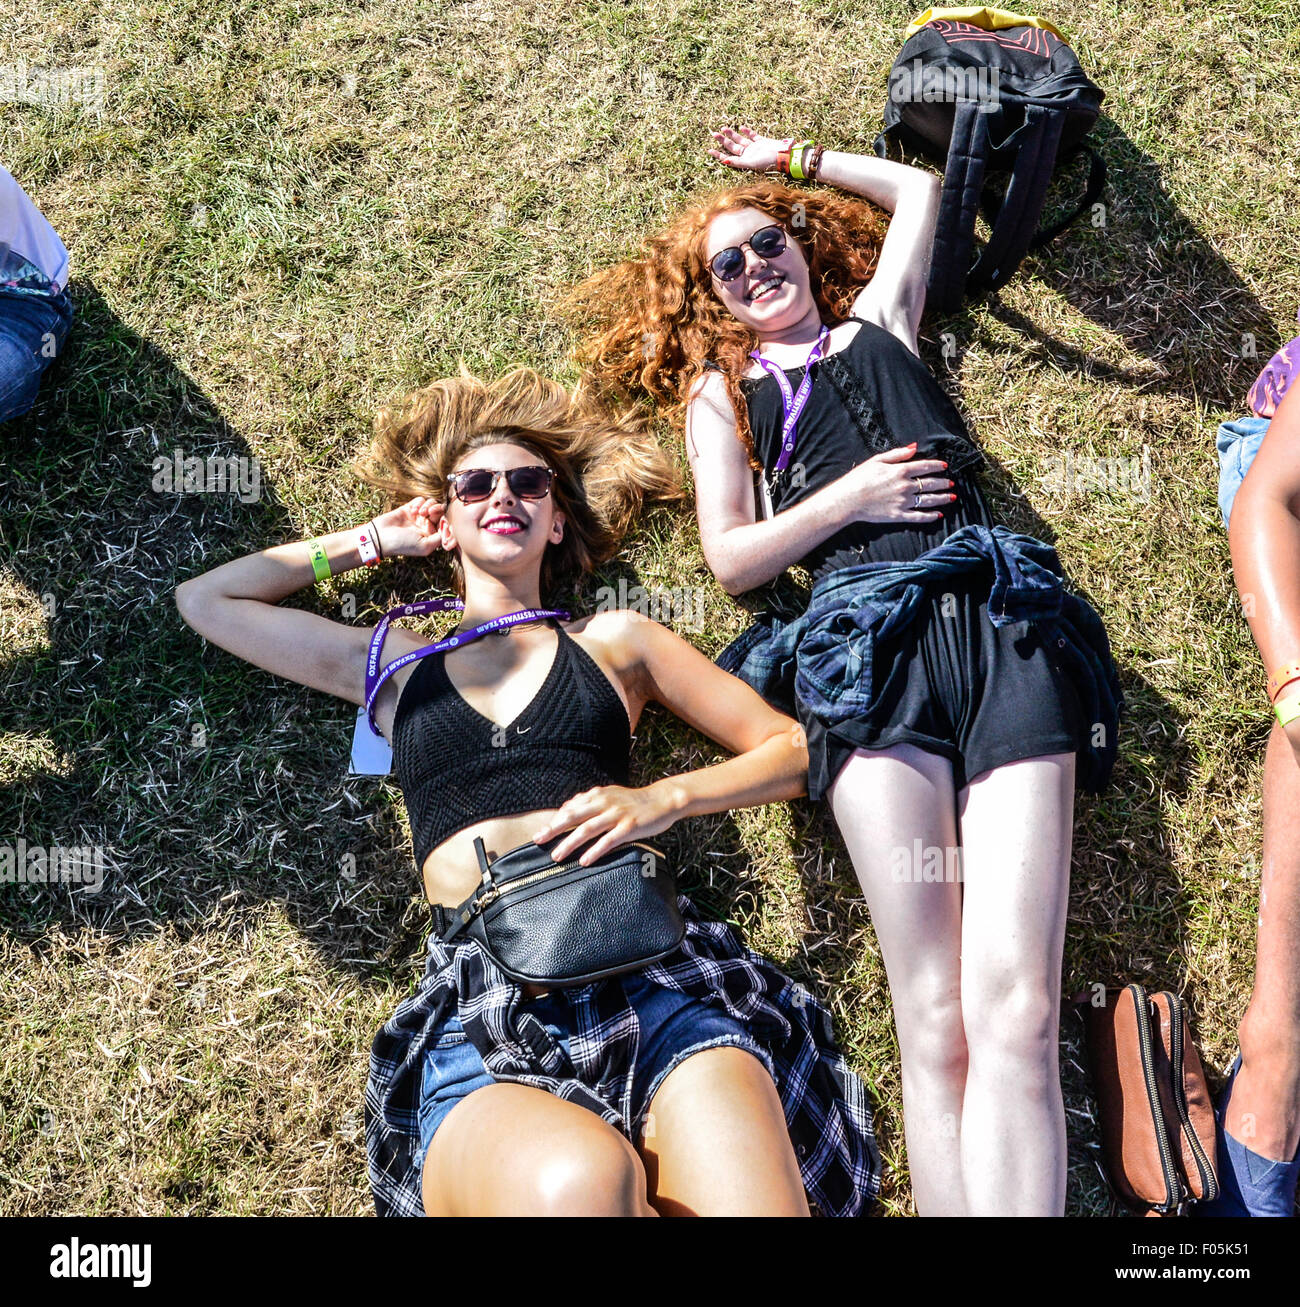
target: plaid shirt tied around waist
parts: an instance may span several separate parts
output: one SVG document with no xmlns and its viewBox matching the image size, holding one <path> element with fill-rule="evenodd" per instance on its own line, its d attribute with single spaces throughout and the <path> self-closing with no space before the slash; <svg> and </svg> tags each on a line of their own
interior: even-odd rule
<svg viewBox="0 0 1300 1307">
<path fill-rule="evenodd" d="M 450 1017 L 455 1013 L 493 1077 L 540 1088 L 588 1108 L 632 1139 L 638 1123 L 632 1119 L 632 1077 L 640 1031 L 638 1018 L 617 977 L 565 990 L 581 1016 L 570 1040 L 570 1059 L 539 1018 L 522 1006 L 522 988 L 503 974 L 473 939 L 445 946 L 435 931 L 430 937 L 425 972 L 417 990 L 401 1004 L 373 1040 L 365 1103 L 368 1168 L 377 1213 L 381 1216 L 422 1216 L 418 1115 L 424 1060 Z M 744 1024 L 768 1055 L 809 1200 L 825 1215 L 864 1215 L 878 1194 L 881 1170 L 868 1093 L 835 1044 L 829 1012 L 804 988 L 744 945 L 730 924 L 703 920 L 688 898 L 678 896 L 688 932 L 679 950 L 641 970 L 646 980 L 717 1005 Z"/>
<path fill-rule="evenodd" d="M 1105 783 L 1116 757 L 1118 717 L 1124 700 L 1102 621 L 1088 602 L 1067 590 L 1057 552 L 1044 542 L 999 526 L 970 525 L 957 529 L 939 545 L 909 562 L 872 562 L 838 569 L 823 576 L 813 587 L 808 609 L 790 623 L 766 613 L 721 652 L 717 665 L 743 679 L 774 705 L 792 714 L 797 700 L 828 727 L 872 712 L 877 693 L 872 672 L 879 643 L 903 632 L 921 615 L 928 588 L 956 575 L 991 566 L 992 576 L 987 612 L 996 627 L 1018 622 L 1035 624 L 1052 661 L 1075 688 L 1086 722 L 1100 729 L 1089 730 L 1089 748 L 1079 751 L 1078 778 L 1082 787 L 1097 792 Z"/>
</svg>

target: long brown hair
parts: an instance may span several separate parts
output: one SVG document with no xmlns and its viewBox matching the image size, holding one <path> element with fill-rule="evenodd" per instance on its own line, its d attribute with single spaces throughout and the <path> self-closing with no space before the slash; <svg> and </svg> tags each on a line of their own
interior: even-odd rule
<svg viewBox="0 0 1300 1307">
<path fill-rule="evenodd" d="M 585 384 L 571 390 L 529 368 L 518 368 L 492 381 L 477 378 L 461 363 L 460 376 L 437 380 L 377 415 L 373 442 L 367 460 L 354 469 L 363 480 L 388 492 L 392 507 L 422 495 L 447 503 L 449 475 L 466 453 L 488 445 L 508 443 L 526 447 L 557 473 L 552 490 L 556 509 L 566 515 L 563 539 L 543 554 L 541 588 L 544 594 L 561 583 L 581 576 L 614 555 L 647 500 L 677 500 L 682 494 L 678 471 L 650 432 L 643 415 L 631 408 L 614 408 L 597 400 Z M 457 555 L 452 558 L 457 593 L 463 596 L 464 578 Z"/>
<path fill-rule="evenodd" d="M 738 385 L 758 340 L 756 332 L 737 320 L 717 298 L 705 257 L 704 239 L 709 223 L 719 214 L 752 207 L 772 217 L 797 241 L 808 264 L 812 294 L 823 317 L 837 323 L 847 317 L 856 294 L 874 275 L 886 226 L 883 212 L 870 204 L 824 189 L 797 189 L 777 183 L 762 182 L 710 193 L 695 203 L 665 230 L 646 239 L 641 254 L 592 274 L 564 297 L 559 306 L 565 317 L 589 332 L 575 348 L 575 359 L 603 395 L 625 398 L 648 396 L 669 406 L 668 417 L 679 430 L 683 428 L 687 396 L 709 360 L 719 365 L 737 418 L 737 435 L 753 462 L 746 406 Z"/>
</svg>

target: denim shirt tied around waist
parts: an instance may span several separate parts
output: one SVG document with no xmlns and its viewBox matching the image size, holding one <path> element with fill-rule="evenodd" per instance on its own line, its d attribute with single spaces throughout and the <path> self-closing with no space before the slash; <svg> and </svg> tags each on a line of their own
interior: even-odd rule
<svg viewBox="0 0 1300 1307">
<path fill-rule="evenodd" d="M 814 585 L 807 611 L 791 622 L 766 613 L 721 653 L 718 664 L 747 682 L 772 704 L 792 714 L 796 700 L 829 728 L 872 711 L 876 695 L 872 671 L 878 642 L 900 634 L 919 616 L 929 587 L 944 580 L 991 564 L 993 575 L 987 608 L 994 626 L 1033 622 L 1054 665 L 1077 692 L 1089 748 L 1079 752 L 1078 784 L 1095 792 L 1105 784 L 1116 757 L 1118 717 L 1124 702 L 1103 624 L 1092 606 L 1066 589 L 1057 551 L 1043 541 L 996 526 L 969 525 L 958 529 L 938 546 L 910 562 L 867 562 L 828 573 Z"/>
</svg>

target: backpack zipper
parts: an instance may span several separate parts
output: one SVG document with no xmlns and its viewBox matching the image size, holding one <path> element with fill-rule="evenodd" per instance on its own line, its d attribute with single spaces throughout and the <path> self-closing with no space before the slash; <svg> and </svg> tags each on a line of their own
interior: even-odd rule
<svg viewBox="0 0 1300 1307">
<path fill-rule="evenodd" d="M 1184 1019 L 1181 999 L 1167 991 L 1165 996 L 1169 1002 L 1171 1015 L 1171 1034 L 1174 1098 L 1185 1136 L 1193 1152 L 1203 1187 L 1203 1195 L 1200 1201 L 1209 1202 L 1218 1196 L 1217 1176 L 1192 1125 L 1186 1101 L 1182 1072 L 1184 1033 Z"/>
</svg>

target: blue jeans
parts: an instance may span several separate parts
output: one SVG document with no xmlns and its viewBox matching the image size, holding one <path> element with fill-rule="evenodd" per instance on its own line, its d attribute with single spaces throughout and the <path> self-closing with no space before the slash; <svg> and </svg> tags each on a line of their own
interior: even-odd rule
<svg viewBox="0 0 1300 1307">
<path fill-rule="evenodd" d="M 620 983 L 639 1020 L 640 1032 L 632 1080 L 633 1110 L 643 1130 L 651 1101 L 668 1074 L 689 1056 L 711 1047 L 736 1046 L 751 1052 L 771 1072 L 770 1058 L 753 1034 L 725 1010 L 646 980 L 639 971 L 604 983 Z M 426 1155 L 435 1131 L 457 1103 L 477 1089 L 495 1082 L 474 1045 L 468 1040 L 459 1017 L 453 1012 L 429 1051 L 424 1064 L 419 1114 L 421 1158 Z M 559 989 L 525 1002 L 568 1056 L 576 1021 L 593 1022 L 592 1001 L 594 984 L 567 990 Z M 585 1009 L 579 1018 L 576 1008 Z"/>
<path fill-rule="evenodd" d="M 35 400 L 44 371 L 62 350 L 71 326 L 73 314 L 72 303 L 65 290 L 52 298 L 20 292 L 0 291 L 0 423 L 21 416 L 30 410 Z"/>
<path fill-rule="evenodd" d="M 1235 497 L 1258 451 L 1270 424 L 1270 419 L 1251 416 L 1222 423 L 1219 427 L 1216 443 L 1220 459 L 1220 472 L 1218 500 L 1225 528 L 1228 526 Z"/>
</svg>

